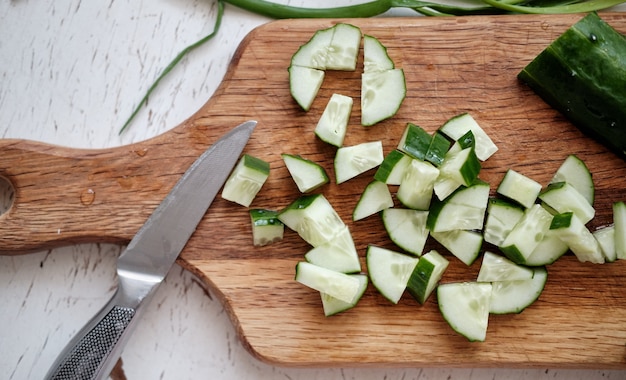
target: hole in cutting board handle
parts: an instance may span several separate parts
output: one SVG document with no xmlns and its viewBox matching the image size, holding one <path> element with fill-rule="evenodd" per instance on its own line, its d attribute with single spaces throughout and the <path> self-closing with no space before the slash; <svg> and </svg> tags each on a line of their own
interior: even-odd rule
<svg viewBox="0 0 626 380">
<path fill-rule="evenodd" d="M 13 205 L 15 197 L 15 189 L 11 182 L 6 178 L 0 175 L 0 217 L 7 213 Z"/>
</svg>

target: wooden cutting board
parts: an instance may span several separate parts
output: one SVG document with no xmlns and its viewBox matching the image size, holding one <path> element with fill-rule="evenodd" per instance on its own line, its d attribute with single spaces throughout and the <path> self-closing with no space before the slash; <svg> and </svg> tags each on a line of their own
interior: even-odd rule
<svg viewBox="0 0 626 380">
<path fill-rule="evenodd" d="M 451 116 L 469 111 L 499 146 L 500 150 L 485 163 L 480 177 L 491 183 L 493 194 L 506 169 L 514 169 L 545 185 L 568 153 L 580 156 L 592 170 L 597 188 L 596 217 L 590 224 L 591 230 L 612 222 L 611 203 L 626 198 L 626 163 L 586 137 L 515 78 L 519 70 L 582 15 L 547 16 L 524 16 L 277 21 L 256 29 L 243 41 L 220 88 L 204 107 L 183 124 L 162 135 L 138 144 L 103 150 L 78 150 L 19 140 L 0 140 L 0 174 L 10 180 L 15 188 L 14 205 L 0 220 L 0 249 L 3 254 L 15 254 L 81 242 L 128 242 L 193 160 L 224 132 L 248 119 L 260 122 L 245 151 L 271 162 L 271 175 L 251 207 L 281 209 L 300 195 L 281 160 L 280 153 L 296 153 L 321 163 L 332 177 L 334 150 L 316 139 L 312 131 L 333 91 L 356 99 L 345 145 L 381 139 L 386 153 L 394 148 L 407 122 L 413 122 L 432 132 Z M 270 363 L 292 366 L 375 366 L 542 367 L 626 368 L 626 262 L 598 265 L 580 263 L 570 254 L 550 266 L 547 286 L 538 301 L 519 315 L 491 316 L 486 342 L 472 343 L 453 332 L 440 315 L 434 296 L 422 307 L 406 294 L 397 306 L 386 301 L 371 285 L 356 308 L 334 317 L 324 318 L 318 294 L 294 281 L 294 268 L 309 248 L 293 231 L 286 231 L 284 241 L 261 248 L 252 246 L 248 209 L 217 198 L 177 262 L 195 274 L 221 298 L 243 342 L 255 356 Z M 304 113 L 289 96 L 287 69 L 291 54 L 317 30 L 340 21 L 351 22 L 381 40 L 397 66 L 405 70 L 408 87 L 407 98 L 396 116 L 371 128 L 360 127 L 360 72 L 329 72 L 310 112 Z M 321 189 L 351 229 L 360 255 L 369 243 L 397 250 L 386 236 L 380 219 L 376 216 L 354 223 L 350 215 L 361 191 L 372 178 L 373 170 L 340 186 L 331 183 Z M 474 280 L 481 260 L 469 268 L 430 241 L 426 249 L 437 248 L 449 257 L 451 264 L 442 282 Z M 602 14 L 618 30 L 626 33 L 626 14 Z"/>
</svg>

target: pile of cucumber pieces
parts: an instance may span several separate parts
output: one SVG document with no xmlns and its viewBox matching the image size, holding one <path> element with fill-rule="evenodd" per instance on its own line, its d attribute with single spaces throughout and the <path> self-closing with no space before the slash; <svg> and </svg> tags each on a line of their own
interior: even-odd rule
<svg viewBox="0 0 626 380">
<path fill-rule="evenodd" d="M 396 148 L 384 156 L 381 141 L 371 142 L 345 147 L 343 142 L 352 104 L 350 97 L 333 94 L 315 130 L 316 137 L 337 148 L 334 164 L 337 185 L 377 167 L 374 177 L 364 190 L 353 212 L 353 222 L 379 214 L 390 239 L 398 247 L 397 251 L 370 244 L 366 252 L 367 274 L 362 273 L 361 263 L 349 228 L 323 194 L 310 192 L 330 182 L 323 166 L 298 155 L 282 154 L 283 161 L 302 195 L 282 210 L 250 209 L 254 244 L 260 246 L 282 240 L 285 226 L 294 231 L 312 247 L 296 267 L 295 280 L 319 292 L 325 316 L 331 316 L 352 308 L 360 301 L 370 281 L 380 294 L 396 305 L 406 291 L 422 305 L 436 290 L 438 306 L 444 318 L 455 331 L 471 341 L 485 341 L 489 314 L 519 313 L 538 299 L 547 281 L 547 266 L 570 250 L 582 262 L 604 263 L 626 258 L 626 203 L 617 201 L 613 206 L 615 223 L 592 232 L 585 226 L 593 217 L 594 186 L 591 174 L 583 161 L 573 155 L 567 156 L 546 187 L 517 171 L 508 170 L 496 190 L 497 197 L 490 197 L 490 185 L 479 178 L 481 163 L 496 153 L 497 147 L 471 115 L 464 113 L 451 118 L 432 134 L 412 123 L 407 124 Z M 307 112 L 321 85 L 325 69 L 354 70 L 362 32 L 356 27 L 345 23 L 319 31 L 294 54 L 289 70 L 291 93 L 298 104 Z M 383 45 L 372 36 L 364 36 L 364 68 L 362 92 L 362 125 L 369 125 L 394 116 L 406 94 L 403 71 L 395 68 Z M 269 176 L 269 163 L 245 154 L 227 181 L 222 194 L 224 198 L 248 207 Z M 424 253 L 429 236 L 434 239 L 457 259 L 469 266 L 479 257 L 485 242 L 497 247 L 500 253 L 485 251 L 476 281 L 440 283 L 449 263 L 448 259 L 434 249 Z M 403 207 L 395 207 L 390 187 L 396 187 L 396 197 Z M 370 83 L 387 83 L 381 88 Z"/>
</svg>

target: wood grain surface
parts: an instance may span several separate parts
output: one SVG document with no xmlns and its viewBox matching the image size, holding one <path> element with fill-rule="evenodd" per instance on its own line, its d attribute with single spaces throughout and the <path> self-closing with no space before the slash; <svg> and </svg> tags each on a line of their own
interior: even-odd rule
<svg viewBox="0 0 626 380">
<path fill-rule="evenodd" d="M 470 112 L 501 149 L 482 166 L 481 178 L 491 183 L 492 193 L 507 169 L 514 169 L 545 185 L 567 154 L 576 154 L 585 161 L 595 176 L 597 217 L 588 225 L 592 230 L 612 222 L 611 203 L 626 199 L 626 163 L 586 136 L 515 79 L 519 70 L 578 19 L 581 15 L 523 16 L 276 21 L 256 29 L 243 41 L 220 88 L 201 110 L 169 132 L 138 144 L 103 150 L 78 150 L 20 140 L 0 140 L 0 174 L 11 181 L 15 189 L 13 207 L 0 218 L 0 253 L 17 254 L 80 242 L 127 242 L 195 158 L 223 133 L 243 121 L 253 119 L 259 122 L 246 151 L 271 163 L 271 175 L 251 207 L 281 209 L 300 195 L 281 160 L 280 153 L 295 153 L 320 162 L 332 177 L 334 149 L 317 140 L 312 131 L 332 92 L 352 96 L 355 101 L 345 145 L 381 139 L 386 153 L 394 148 L 407 122 L 414 122 L 431 132 L 457 113 Z M 406 294 L 397 306 L 389 303 L 370 285 L 356 309 L 325 319 L 318 294 L 294 281 L 294 268 L 309 248 L 293 231 L 286 231 L 284 241 L 261 248 L 252 246 L 248 209 L 217 198 L 177 262 L 195 274 L 221 297 L 244 344 L 262 361 L 291 366 L 401 366 L 626 368 L 626 262 L 601 265 L 580 263 L 570 254 L 550 266 L 547 286 L 538 301 L 519 315 L 491 316 L 486 342 L 472 343 L 453 332 L 440 315 L 434 296 L 422 307 Z M 407 98 L 395 117 L 370 128 L 360 127 L 360 72 L 329 72 L 309 113 L 302 112 L 289 95 L 287 69 L 291 54 L 318 29 L 346 20 L 381 40 L 398 67 L 404 68 L 408 87 Z M 353 223 L 350 216 L 360 193 L 374 175 L 372 171 L 341 185 L 329 184 L 321 189 L 350 228 L 361 257 L 369 243 L 397 250 L 387 237 L 380 220 L 375 216 Z M 468 268 L 431 240 L 426 248 L 437 248 L 449 257 L 451 264 L 442 282 L 474 280 L 481 260 Z M 619 32 L 626 32 L 626 15 L 602 14 Z"/>
</svg>

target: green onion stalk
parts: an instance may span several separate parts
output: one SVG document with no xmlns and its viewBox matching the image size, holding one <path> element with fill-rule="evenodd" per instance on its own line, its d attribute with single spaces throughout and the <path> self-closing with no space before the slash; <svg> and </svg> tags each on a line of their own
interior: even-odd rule
<svg viewBox="0 0 626 380">
<path fill-rule="evenodd" d="M 365 18 L 377 16 L 394 9 L 403 9 L 415 11 L 416 15 L 433 16 L 456 16 L 479 15 L 514 14 L 556 14 L 594 12 L 609 8 L 622 3 L 626 0 L 468 0 L 462 5 L 456 5 L 443 2 L 411 0 L 375 0 L 353 5 L 323 8 L 314 8 L 284 5 L 265 0 L 217 0 L 218 9 L 213 29 L 211 33 L 183 49 L 168 65 L 149 88 L 120 130 L 120 134 L 126 130 L 142 107 L 146 104 L 149 97 L 161 81 L 182 59 L 187 54 L 210 40 L 218 33 L 224 13 L 224 4 L 227 3 L 256 14 L 276 19 L 317 18 Z"/>
</svg>

